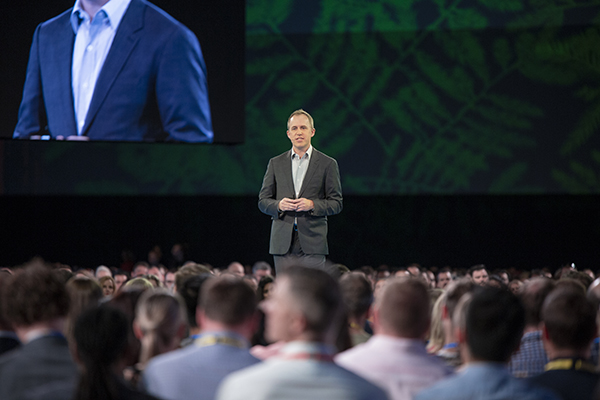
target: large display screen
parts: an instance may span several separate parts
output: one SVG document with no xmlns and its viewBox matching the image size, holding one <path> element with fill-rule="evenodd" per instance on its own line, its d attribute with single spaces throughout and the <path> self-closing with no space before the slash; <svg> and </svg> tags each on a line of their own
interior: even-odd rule
<svg viewBox="0 0 600 400">
<path fill-rule="evenodd" d="M 91 20 L 86 12 L 74 0 L 35 3 L 14 2 L 6 6 L 3 15 L 3 67 L 2 82 L 5 106 L 1 109 L 0 136 L 19 139 L 97 141 L 211 143 L 240 143 L 244 141 L 244 4 L 240 1 L 206 2 L 156 0 L 153 4 L 140 0 L 112 0 Z"/>
</svg>

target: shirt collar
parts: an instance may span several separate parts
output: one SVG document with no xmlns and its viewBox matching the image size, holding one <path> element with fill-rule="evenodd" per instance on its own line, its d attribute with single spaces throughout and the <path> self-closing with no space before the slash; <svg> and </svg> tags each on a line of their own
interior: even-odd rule
<svg viewBox="0 0 600 400">
<path fill-rule="evenodd" d="M 310 160 L 312 155 L 312 151 L 313 149 L 312 145 L 310 145 L 305 154 L 306 155 L 304 156 Z M 295 153 L 294 148 L 292 148 L 291 153 L 291 158 L 294 159 L 297 154 Z"/>
<path fill-rule="evenodd" d="M 115 31 L 117 29 L 131 1 L 132 0 L 110 0 L 99 10 L 104 10 L 107 16 L 108 21 Z M 72 11 L 70 21 L 75 34 L 76 34 L 82 20 L 81 13 L 86 13 L 81 6 L 81 0 L 76 0 L 75 4 Z"/>
</svg>

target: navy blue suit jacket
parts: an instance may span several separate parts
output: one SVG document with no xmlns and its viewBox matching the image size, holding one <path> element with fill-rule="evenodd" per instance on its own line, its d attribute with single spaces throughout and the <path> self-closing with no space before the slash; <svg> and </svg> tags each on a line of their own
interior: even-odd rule
<svg viewBox="0 0 600 400">
<path fill-rule="evenodd" d="M 82 134 L 95 140 L 211 142 L 213 137 L 206 79 L 206 69 L 197 39 L 191 31 L 155 6 L 143 0 L 131 0 L 117 31 L 97 81 Z M 71 9 L 37 27 L 32 44 L 18 123 L 13 136 L 17 138 L 29 138 L 33 135 L 48 134 L 53 137 L 77 135 L 73 101 L 71 68 L 75 35 L 70 22 Z"/>
</svg>

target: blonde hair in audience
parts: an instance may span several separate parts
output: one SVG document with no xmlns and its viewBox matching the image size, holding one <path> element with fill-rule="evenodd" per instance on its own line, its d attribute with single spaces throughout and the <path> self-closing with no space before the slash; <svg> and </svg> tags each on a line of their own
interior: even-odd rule
<svg viewBox="0 0 600 400">
<path fill-rule="evenodd" d="M 187 326 L 185 306 L 179 296 L 171 293 L 165 289 L 160 288 L 147 290 L 143 293 L 138 303 L 134 323 L 134 329 L 142 345 L 139 362 L 142 366 L 154 356 L 168 352 L 177 348 L 181 340 L 185 335 Z"/>
<path fill-rule="evenodd" d="M 440 296 L 438 297 L 434 304 L 432 308 L 431 315 L 431 323 L 429 333 L 428 343 L 427 347 L 427 351 L 432 354 L 437 352 L 442 349 L 445 344 L 445 338 L 442 321 L 442 311 L 445 304 L 446 298 L 445 292 Z"/>
</svg>

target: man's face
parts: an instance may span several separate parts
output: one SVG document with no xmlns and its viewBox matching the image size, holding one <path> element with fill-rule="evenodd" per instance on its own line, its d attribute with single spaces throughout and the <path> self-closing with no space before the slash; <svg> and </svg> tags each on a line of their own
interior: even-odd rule
<svg viewBox="0 0 600 400">
<path fill-rule="evenodd" d="M 311 139 L 315 133 L 315 129 L 313 129 L 307 116 L 302 114 L 298 114 L 289 119 L 287 135 L 291 142 L 294 148 L 305 152 L 309 147 L 311 143 Z"/>
<path fill-rule="evenodd" d="M 266 270 L 257 270 L 254 274 L 260 282 L 260 280 L 261 278 L 265 276 L 271 276 L 271 275 L 270 271 L 265 269 Z"/>
<path fill-rule="evenodd" d="M 148 268 L 140 265 L 135 268 L 132 274 L 132 278 L 135 277 L 141 276 L 142 275 L 146 275 L 148 272 Z"/>
<path fill-rule="evenodd" d="M 485 286 L 488 281 L 488 274 L 486 270 L 482 269 L 480 270 L 473 271 L 472 278 L 475 284 L 482 286 Z"/>
<path fill-rule="evenodd" d="M 452 278 L 450 272 L 442 272 L 438 274 L 438 277 L 437 288 L 444 289 L 450 282 Z"/>
<path fill-rule="evenodd" d="M 172 272 L 167 272 L 165 279 L 165 286 L 171 291 L 173 291 L 174 286 L 175 282 L 175 274 Z"/>
<path fill-rule="evenodd" d="M 294 302 L 289 292 L 289 278 L 283 275 L 277 282 L 270 294 L 269 298 L 265 300 L 262 307 L 266 317 L 265 322 L 265 335 L 268 340 L 272 342 L 281 341 L 289 341 L 294 339 L 294 334 L 292 329 L 294 317 L 300 311 L 294 306 Z"/>
<path fill-rule="evenodd" d="M 159 281 L 161 281 L 161 283 L 164 283 L 164 277 L 162 273 L 158 267 L 152 267 L 148 270 L 148 274 L 154 275 L 158 277 Z"/>
<path fill-rule="evenodd" d="M 228 266 L 227 271 L 231 273 L 240 277 L 242 277 L 245 275 L 245 271 L 243 266 L 239 263 L 235 262 L 237 263 L 232 263 L 232 264 Z"/>
<path fill-rule="evenodd" d="M 115 287 L 115 292 L 119 290 L 122 285 L 127 281 L 127 276 L 125 275 L 117 275 L 114 277 L 116 289 Z"/>
</svg>

